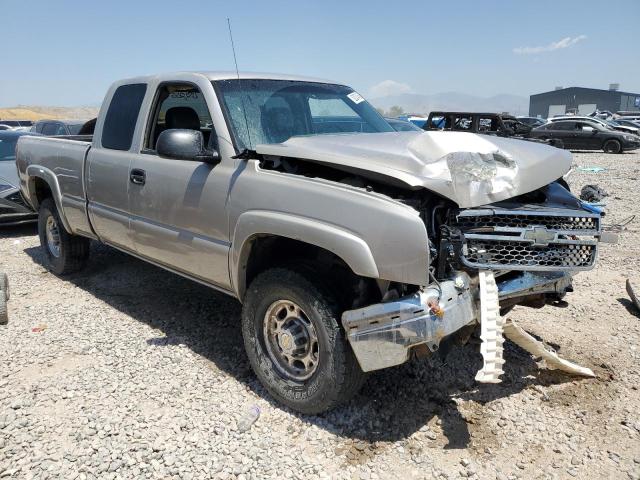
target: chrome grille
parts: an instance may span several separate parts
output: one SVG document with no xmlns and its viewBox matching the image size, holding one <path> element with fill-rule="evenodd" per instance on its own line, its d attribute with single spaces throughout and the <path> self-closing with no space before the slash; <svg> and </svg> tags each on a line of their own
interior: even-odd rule
<svg viewBox="0 0 640 480">
<path fill-rule="evenodd" d="M 513 214 L 483 215 L 475 216 L 467 216 L 459 217 L 458 226 L 464 230 L 468 230 L 491 227 L 498 228 L 527 228 L 533 225 L 540 226 L 553 230 L 572 231 L 597 231 L 599 228 L 599 217 L 586 217 L 576 216 L 572 217 L 556 216 L 519 214 L 515 213 Z"/>
<path fill-rule="evenodd" d="M 600 229 L 600 215 L 580 211 L 559 209 L 538 211 L 470 210 L 459 212 L 455 225 L 462 234 L 461 262 L 468 267 L 501 270 L 587 270 L 593 267 L 597 254 L 596 236 Z"/>
</svg>

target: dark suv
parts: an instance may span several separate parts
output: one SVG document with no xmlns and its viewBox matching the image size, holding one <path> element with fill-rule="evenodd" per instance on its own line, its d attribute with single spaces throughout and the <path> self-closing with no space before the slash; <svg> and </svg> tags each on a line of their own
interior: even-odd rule
<svg viewBox="0 0 640 480">
<path fill-rule="evenodd" d="M 76 121 L 49 120 L 38 120 L 31 130 L 38 133 L 48 136 L 54 136 L 75 135 L 79 134 L 80 131 L 85 122 L 80 120 Z"/>
<path fill-rule="evenodd" d="M 607 153 L 620 153 L 624 151 L 640 148 L 640 136 L 635 135 L 611 129 L 593 122 L 574 120 L 558 120 L 531 130 L 531 137 L 548 140 L 556 140 L 556 146 L 571 149 L 602 150 Z"/>
</svg>

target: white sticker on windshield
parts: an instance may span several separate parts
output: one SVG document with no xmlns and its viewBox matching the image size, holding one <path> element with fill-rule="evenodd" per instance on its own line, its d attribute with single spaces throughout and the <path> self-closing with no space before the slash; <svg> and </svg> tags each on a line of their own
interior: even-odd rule
<svg viewBox="0 0 640 480">
<path fill-rule="evenodd" d="M 364 98 L 356 92 L 354 91 L 346 96 L 356 104 L 358 104 L 364 101 Z"/>
</svg>

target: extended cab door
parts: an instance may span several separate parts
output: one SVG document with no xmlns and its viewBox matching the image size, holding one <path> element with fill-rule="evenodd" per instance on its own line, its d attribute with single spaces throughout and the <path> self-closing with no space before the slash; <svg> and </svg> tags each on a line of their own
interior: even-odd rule
<svg viewBox="0 0 640 480">
<path fill-rule="evenodd" d="M 129 251 L 134 251 L 134 243 L 130 232 L 129 179 L 130 165 L 134 157 L 134 136 L 136 131 L 142 129 L 137 125 L 141 107 L 147 88 L 145 83 L 119 85 L 111 94 L 111 98 L 107 95 L 105 101 L 109 101 L 109 106 L 104 118 L 100 117 L 96 126 L 92 147 L 88 152 L 87 170 L 85 174 L 89 216 L 93 229 L 100 239 L 104 242 Z"/>
<path fill-rule="evenodd" d="M 209 148 L 218 150 L 215 128 L 210 112 L 211 105 L 217 102 L 211 83 L 202 81 L 199 85 L 185 81 L 181 82 L 165 82 L 157 85 L 153 102 L 144 134 L 142 148 L 134 157 L 131 167 L 130 198 L 132 215 L 132 228 L 136 249 L 138 254 L 162 265 L 225 289 L 230 289 L 228 258 L 230 244 L 226 202 L 234 166 L 233 160 L 228 158 L 215 165 L 201 161 L 160 158 L 155 150 L 155 144 L 161 132 L 168 129 L 189 129 L 201 131 Z"/>
</svg>

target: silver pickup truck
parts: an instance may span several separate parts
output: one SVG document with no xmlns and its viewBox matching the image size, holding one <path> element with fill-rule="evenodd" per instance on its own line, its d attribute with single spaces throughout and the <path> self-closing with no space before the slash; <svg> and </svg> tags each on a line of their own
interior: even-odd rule
<svg viewBox="0 0 640 480">
<path fill-rule="evenodd" d="M 476 379 L 495 383 L 502 370 L 500 314 L 518 304 L 538 307 L 559 301 L 571 287 L 571 274 L 594 267 L 602 220 L 570 193 L 562 177 L 571 167 L 570 153 L 534 142 L 456 132 L 397 132 L 356 92 L 346 86 L 321 80 L 278 75 L 202 72 L 139 77 L 116 82 L 106 94 L 91 143 L 74 139 L 22 137 L 16 146 L 21 193 L 39 214 L 39 235 L 52 272 L 61 276 L 81 269 L 89 256 L 89 240 L 99 241 L 228 294 L 242 302 L 242 330 L 248 357 L 257 376 L 275 398 L 299 412 L 316 413 L 331 408 L 355 394 L 369 371 L 393 366 L 437 350 L 443 341 L 466 338 L 481 326 L 485 364 Z"/>
</svg>

